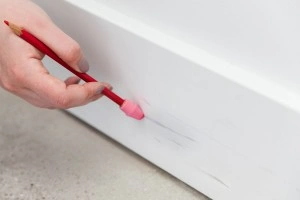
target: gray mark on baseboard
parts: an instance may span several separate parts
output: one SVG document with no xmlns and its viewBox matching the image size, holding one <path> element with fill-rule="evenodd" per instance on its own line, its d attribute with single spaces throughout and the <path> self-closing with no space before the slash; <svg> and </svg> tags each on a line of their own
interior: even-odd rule
<svg viewBox="0 0 300 200">
<path fill-rule="evenodd" d="M 158 138 L 154 137 L 154 138 L 157 142 L 161 144 L 161 142 Z"/>
<path fill-rule="evenodd" d="M 194 139 L 182 134 L 183 133 L 177 132 L 178 131 L 171 129 L 173 128 L 170 128 L 159 122 L 153 119 L 146 116 L 145 118 L 146 118 L 150 121 L 154 123 L 159 126 L 161 126 L 161 127 L 170 131 L 176 134 L 177 135 L 178 135 L 185 138 L 186 139 L 191 140 L 189 141 L 195 142 L 195 141 Z"/>
<path fill-rule="evenodd" d="M 206 170 L 201 169 L 198 167 L 196 167 L 198 170 L 210 177 L 221 184 L 228 189 L 229 189 L 231 188 L 220 179 L 217 177 L 213 175 L 208 172 L 204 171 Z"/>
<path fill-rule="evenodd" d="M 168 140 L 175 144 L 181 148 L 183 147 L 183 145 L 176 141 L 172 139 L 170 139 Z"/>
<path fill-rule="evenodd" d="M 192 138 L 175 129 L 165 125 L 165 124 L 154 119 L 146 115 L 145 118 L 157 125 L 167 130 L 172 132 L 173 133 L 190 141 L 195 142 L 196 142 L 195 139 Z M 187 128 L 192 128 L 192 127 L 184 125 L 182 125 L 183 123 L 182 121 L 178 119 L 174 116 L 168 113 L 163 112 L 163 113 L 160 114 L 166 115 L 164 116 L 172 120 L 173 120 L 174 123 L 179 124 L 183 127 L 184 127 L 183 129 Z M 151 104 L 144 98 L 143 97 L 143 101 L 146 105 L 147 106 L 152 108 L 150 109 L 153 109 Z M 175 119 L 175 123 L 174 121 Z"/>
</svg>

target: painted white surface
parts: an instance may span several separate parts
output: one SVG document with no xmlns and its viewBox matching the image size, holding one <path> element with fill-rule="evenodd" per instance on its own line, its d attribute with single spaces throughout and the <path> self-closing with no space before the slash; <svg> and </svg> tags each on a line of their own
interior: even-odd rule
<svg viewBox="0 0 300 200">
<path fill-rule="evenodd" d="M 263 0 L 242 1 L 238 0 L 225 1 L 223 0 L 212 0 L 208 1 L 202 0 L 145 0 L 141 1 L 137 0 L 96 0 L 125 14 L 128 16 L 141 21 L 164 32 L 192 45 L 199 47 L 214 55 L 242 68 L 264 76 L 274 80 L 298 92 L 300 83 L 298 76 L 300 72 L 299 66 L 300 62 L 299 54 L 300 38 L 299 39 L 300 29 L 299 17 L 300 1 L 296 0 L 281 0 L 277 1 Z"/>
<path fill-rule="evenodd" d="M 60 1 L 57 5 L 45 0 L 39 1 L 57 23 L 69 34 L 80 43 L 92 67 L 90 74 L 98 79 L 110 82 L 121 96 L 128 97 L 140 103 L 148 117 L 141 122 L 128 118 L 111 102 L 104 98 L 102 100 L 81 108 L 72 109 L 71 112 L 157 165 L 214 199 L 218 200 L 253 199 L 288 199 L 295 200 L 300 198 L 300 147 L 299 121 L 300 101 L 298 93 L 292 85 L 286 84 L 282 81 L 289 77 L 296 79 L 296 56 L 289 68 L 276 65 L 277 72 L 260 60 L 275 62 L 288 57 L 285 51 L 283 57 L 265 55 L 253 50 L 254 42 L 264 40 L 266 47 L 260 51 L 274 50 L 270 44 L 275 45 L 266 33 L 271 32 L 275 26 L 265 27 L 260 15 L 249 13 L 252 7 L 233 1 L 231 7 L 224 2 L 211 1 L 211 5 L 205 1 L 187 1 L 174 7 L 167 9 L 168 1 L 157 6 L 157 1 L 144 1 L 144 7 L 140 1 L 104 1 L 80 0 Z M 239 32 L 231 28 L 242 19 L 253 20 L 248 29 L 258 33 L 258 27 L 264 27 L 264 32 L 247 39 L 248 31 Z M 179 7 L 187 12 L 180 13 L 191 23 L 175 23 Z M 225 10 L 229 18 L 240 12 L 240 17 L 233 18 L 232 27 L 226 25 Z M 52 71 L 59 76 L 66 76 L 65 70 L 55 66 Z M 276 32 L 274 38 L 281 34 L 297 43 L 294 32 L 286 36 L 281 32 Z M 201 24 L 196 31 L 190 31 L 196 19 Z M 239 35 L 231 39 L 231 43 L 225 39 L 232 33 Z M 263 6 L 266 1 L 253 7 L 266 11 Z M 281 44 L 295 45 L 281 40 L 276 41 Z M 224 32 L 215 28 L 223 25 Z M 209 15 L 208 8 L 217 16 Z M 272 11 L 263 14 L 267 16 L 272 16 Z M 206 16 L 205 21 L 201 16 L 205 10 Z M 290 48 L 291 53 L 296 53 L 297 49 Z M 154 9 L 158 10 L 156 14 L 150 15 Z M 218 12 L 223 6 L 225 12 Z M 209 23 L 215 25 L 209 30 Z M 276 23 L 281 21 L 274 16 Z M 269 3 L 274 7 L 278 4 Z M 199 18 L 194 16 L 199 12 Z M 82 19 L 90 21 L 87 24 Z M 245 38 L 239 37 L 245 33 Z M 200 2 L 206 6 L 199 6 Z"/>
</svg>

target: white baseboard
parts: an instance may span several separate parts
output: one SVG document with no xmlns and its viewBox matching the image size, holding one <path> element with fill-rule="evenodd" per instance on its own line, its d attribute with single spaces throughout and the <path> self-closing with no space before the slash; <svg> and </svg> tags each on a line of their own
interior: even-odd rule
<svg viewBox="0 0 300 200">
<path fill-rule="evenodd" d="M 298 200 L 300 196 L 300 113 L 300 96 L 283 85 L 271 81 L 264 77 L 229 63 L 204 51 L 198 47 L 185 43 L 178 38 L 173 37 L 92 0 L 80 1 L 61 1 L 57 4 L 45 0 L 39 2 L 59 26 L 80 43 L 91 65 L 90 74 L 99 80 L 110 82 L 114 87 L 114 91 L 122 96 L 137 101 L 145 111 L 146 119 L 139 121 L 126 117 L 115 104 L 105 98 L 83 107 L 71 109 L 70 112 L 173 175 L 215 200 L 272 200 Z M 46 60 L 47 64 L 55 75 L 62 77 L 67 75 L 65 70 Z"/>
</svg>

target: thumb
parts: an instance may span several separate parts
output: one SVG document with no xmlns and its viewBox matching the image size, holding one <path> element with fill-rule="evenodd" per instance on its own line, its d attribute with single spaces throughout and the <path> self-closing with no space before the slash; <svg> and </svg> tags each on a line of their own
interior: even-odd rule
<svg viewBox="0 0 300 200">
<path fill-rule="evenodd" d="M 38 26 L 30 28 L 30 32 L 36 36 L 44 43 L 50 48 L 64 61 L 70 66 L 76 70 L 80 72 L 87 72 L 89 68 L 89 65 L 83 54 L 79 44 L 73 39 L 56 26 L 51 20 L 52 19 L 48 18 L 43 20 L 43 23 Z"/>
</svg>

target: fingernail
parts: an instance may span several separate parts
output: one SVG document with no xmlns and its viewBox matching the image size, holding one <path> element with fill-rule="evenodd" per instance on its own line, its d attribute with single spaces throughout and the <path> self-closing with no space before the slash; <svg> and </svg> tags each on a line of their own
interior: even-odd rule
<svg viewBox="0 0 300 200">
<path fill-rule="evenodd" d="M 105 87 L 106 86 L 101 85 L 103 86 L 101 86 L 97 89 L 95 94 L 97 95 L 101 94 Z"/>
<path fill-rule="evenodd" d="M 103 82 L 102 82 L 105 86 L 106 87 L 110 90 L 114 89 L 113 88 L 109 83 Z"/>
<path fill-rule="evenodd" d="M 80 77 L 75 83 L 75 84 L 79 84 L 81 80 Z"/>
<path fill-rule="evenodd" d="M 81 72 L 87 72 L 89 69 L 89 65 L 87 61 L 84 57 L 82 57 L 79 62 L 78 65 L 79 68 Z"/>
</svg>

